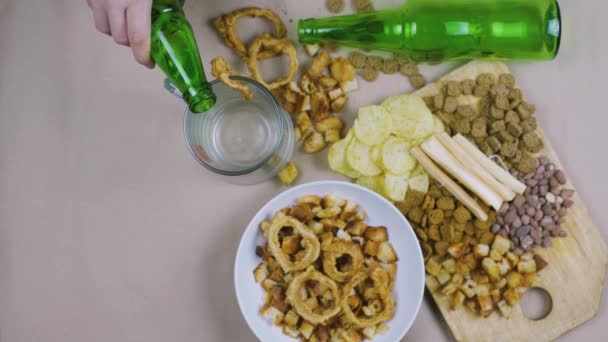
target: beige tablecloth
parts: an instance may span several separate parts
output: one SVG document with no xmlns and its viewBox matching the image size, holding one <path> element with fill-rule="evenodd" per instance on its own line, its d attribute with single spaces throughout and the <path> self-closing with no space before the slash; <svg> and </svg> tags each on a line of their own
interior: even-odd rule
<svg viewBox="0 0 608 342">
<path fill-rule="evenodd" d="M 276 181 L 249 187 L 239 187 L 216 181 L 189 156 L 182 135 L 182 104 L 162 89 L 162 75 L 158 70 L 150 71 L 135 64 L 128 49 L 114 45 L 111 39 L 95 32 L 85 0 L 0 0 L 0 342 L 160 341 L 255 341 L 241 315 L 234 296 L 232 271 L 235 252 L 241 233 L 252 216 L 265 202 L 283 189 Z M 555 62 L 511 64 L 528 97 L 537 105 L 539 117 L 598 226 L 608 235 L 605 173 L 608 168 L 606 148 L 606 61 L 608 57 L 602 13 L 608 11 L 608 3 L 600 0 L 579 1 L 562 0 L 565 31 L 560 55 Z M 236 63 L 238 58 L 222 45 L 208 24 L 210 18 L 228 10 L 254 4 L 273 8 L 286 20 L 293 35 L 296 18 L 325 15 L 324 0 L 292 1 L 268 0 L 235 1 L 187 0 L 187 14 L 197 34 L 204 61 L 223 53 Z M 440 341 L 453 339 L 430 299 L 426 298 L 417 321 L 407 336 L 406 341 Z M 373 86 L 364 83 L 349 105 L 345 116 L 349 124 L 357 107 L 411 89 L 403 77 L 383 77 Z M 599 316 L 561 340 L 565 341 L 598 341 L 608 336 L 608 304 L 604 298 Z M 307 157 L 298 152 L 295 160 L 303 171 L 299 182 L 341 178 L 328 171 L 324 153 Z M 455 67 L 455 63 L 422 68 L 430 80 Z M 377 0 L 377 8 L 400 3 Z"/>
</svg>

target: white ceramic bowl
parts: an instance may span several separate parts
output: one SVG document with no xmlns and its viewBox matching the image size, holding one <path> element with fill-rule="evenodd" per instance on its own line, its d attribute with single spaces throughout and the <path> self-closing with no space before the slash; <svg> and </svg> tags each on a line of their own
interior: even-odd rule
<svg viewBox="0 0 608 342">
<path fill-rule="evenodd" d="M 258 227 L 262 221 L 271 219 L 275 212 L 283 208 L 296 204 L 298 197 L 310 194 L 322 196 L 332 193 L 341 198 L 349 199 L 357 203 L 367 214 L 366 224 L 376 226 L 381 225 L 388 228 L 389 238 L 399 258 L 397 277 L 393 293 L 397 302 L 394 318 L 386 324 L 391 328 L 385 335 L 376 335 L 374 342 L 395 342 L 403 338 L 416 318 L 424 292 L 424 266 L 422 254 L 416 237 L 410 225 L 394 205 L 379 195 L 367 189 L 354 184 L 336 181 L 318 181 L 291 188 L 279 194 L 270 201 L 256 214 L 247 227 L 242 237 L 237 251 L 234 270 L 235 288 L 238 302 L 245 319 L 252 330 L 261 341 L 292 342 L 297 340 L 284 335 L 278 327 L 263 319 L 259 312 L 263 302 L 264 291 L 260 284 L 256 283 L 253 276 L 253 269 L 262 261 L 255 253 L 256 246 L 264 244 L 264 239 Z"/>
</svg>

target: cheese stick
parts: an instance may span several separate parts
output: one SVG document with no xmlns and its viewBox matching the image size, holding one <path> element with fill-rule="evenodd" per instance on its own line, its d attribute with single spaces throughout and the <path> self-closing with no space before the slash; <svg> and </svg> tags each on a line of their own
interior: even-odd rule
<svg viewBox="0 0 608 342">
<path fill-rule="evenodd" d="M 426 141 L 421 145 L 424 152 L 445 170 L 459 180 L 464 185 L 468 188 L 487 204 L 491 206 L 498 211 L 503 203 L 503 199 L 488 186 L 470 172 L 456 160 L 446 148 L 433 136 Z"/>
<path fill-rule="evenodd" d="M 474 159 L 468 155 L 464 149 L 458 144 L 445 132 L 435 134 L 435 136 L 443 146 L 451 152 L 456 159 L 460 161 L 463 166 L 496 192 L 504 201 L 512 201 L 516 194 L 503 184 L 498 181 Z"/>
<path fill-rule="evenodd" d="M 474 159 L 485 169 L 506 186 L 518 194 L 523 194 L 527 186 L 514 177 L 491 160 L 472 143 L 459 133 L 452 138 L 457 143 Z"/>
<path fill-rule="evenodd" d="M 438 167 L 435 164 L 419 147 L 415 147 L 410 150 L 410 152 L 430 175 L 447 189 L 453 196 L 467 207 L 476 217 L 482 221 L 487 221 L 488 216 L 478 203 L 470 196 L 456 183 Z"/>
</svg>

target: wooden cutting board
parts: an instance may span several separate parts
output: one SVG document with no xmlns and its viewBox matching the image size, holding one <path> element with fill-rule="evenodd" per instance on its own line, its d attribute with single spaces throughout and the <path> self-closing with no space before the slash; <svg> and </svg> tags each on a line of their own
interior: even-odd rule
<svg viewBox="0 0 608 342">
<path fill-rule="evenodd" d="M 573 199 L 576 203 L 568 212 L 563 227 L 568 233 L 568 237 L 553 239 L 553 247 L 548 249 L 537 248 L 537 253 L 542 255 L 549 262 L 549 266 L 539 273 L 534 286 L 546 290 L 552 299 L 552 309 L 545 318 L 538 320 L 530 320 L 523 313 L 520 305 L 514 306 L 511 318 L 507 320 L 497 313 L 486 319 L 479 317 L 463 307 L 454 311 L 449 309 L 449 298 L 436 291 L 432 295 L 457 341 L 546 341 L 553 340 L 589 320 L 598 312 L 603 283 L 608 267 L 608 250 L 597 227 L 593 222 L 584 203 L 576 193 Z M 452 80 L 474 79 L 481 73 L 491 73 L 497 75 L 510 72 L 506 64 L 500 62 L 474 61 L 459 68 L 450 73 L 437 82 L 429 85 L 416 92 L 419 96 L 435 95 L 438 91 L 437 83 L 441 81 Z M 544 141 L 544 149 L 540 153 L 550 158 L 559 168 L 563 170 L 557 155 L 543 131 L 539 127 L 538 132 Z M 570 182 L 567 187 L 574 188 Z"/>
</svg>

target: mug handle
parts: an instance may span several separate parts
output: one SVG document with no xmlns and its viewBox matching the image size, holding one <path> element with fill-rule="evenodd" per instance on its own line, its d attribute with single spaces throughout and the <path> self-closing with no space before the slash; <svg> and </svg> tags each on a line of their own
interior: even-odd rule
<svg viewBox="0 0 608 342">
<path fill-rule="evenodd" d="M 169 79 L 165 79 L 164 82 L 164 88 L 172 94 L 178 98 L 183 100 L 183 98 L 182 94 L 177 88 Z"/>
</svg>

